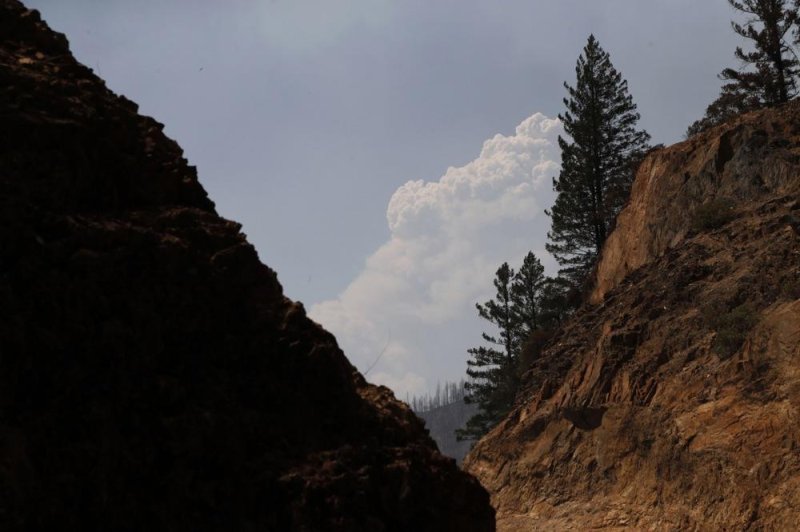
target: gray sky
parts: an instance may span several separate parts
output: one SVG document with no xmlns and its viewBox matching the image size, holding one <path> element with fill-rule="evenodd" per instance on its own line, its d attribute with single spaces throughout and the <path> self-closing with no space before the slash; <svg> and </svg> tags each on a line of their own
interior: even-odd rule
<svg viewBox="0 0 800 532">
<path fill-rule="evenodd" d="M 546 120 L 562 112 L 563 80 L 573 82 L 575 60 L 592 31 L 628 82 L 646 128 L 657 142 L 674 143 L 718 92 L 717 72 L 733 63 L 733 48 L 739 43 L 728 25 L 733 14 L 724 0 L 271 0 L 229 0 L 28 0 L 55 29 L 66 33 L 77 58 L 97 71 L 112 89 L 139 103 L 143 112 L 166 124 L 166 132 L 182 145 L 222 215 L 240 221 L 264 262 L 276 269 L 288 296 L 305 302 L 313 317 L 334 331 L 355 364 L 364 371 L 381 352 L 386 353 L 370 377 L 393 386 L 402 395 L 463 375 L 466 347 L 478 343 L 481 326 L 474 317 L 474 303 L 491 295 L 492 274 L 502 260 L 516 261 L 525 249 L 541 249 L 549 220 L 539 212 L 552 200 L 549 183 L 559 157 L 552 145 L 559 126 Z M 505 136 L 484 146 L 498 132 Z"/>
</svg>

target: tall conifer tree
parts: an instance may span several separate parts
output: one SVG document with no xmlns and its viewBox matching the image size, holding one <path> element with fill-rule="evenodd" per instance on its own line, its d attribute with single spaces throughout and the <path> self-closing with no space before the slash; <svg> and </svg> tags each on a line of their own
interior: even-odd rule
<svg viewBox="0 0 800 532">
<path fill-rule="evenodd" d="M 515 271 L 505 262 L 497 271 L 494 283 L 496 290 L 495 298 L 483 304 L 475 304 L 480 317 L 492 323 L 500 332 L 496 337 L 485 332 L 481 334 L 488 346 L 481 346 L 467 350 L 471 357 L 467 362 L 468 366 L 467 373 L 470 379 L 465 386 L 467 393 L 466 402 L 478 405 L 478 413 L 468 420 L 465 428 L 457 431 L 458 439 L 479 439 L 510 410 L 517 389 L 516 374 L 518 349 L 517 344 L 516 322 L 512 306 L 511 287 Z"/>
<path fill-rule="evenodd" d="M 518 346 L 522 345 L 533 332 L 542 326 L 541 304 L 542 294 L 546 279 L 543 266 L 533 252 L 529 252 L 525 257 L 522 265 L 514 277 L 511 287 L 512 311 L 514 318 Z"/>
<path fill-rule="evenodd" d="M 522 347 L 532 334 L 542 326 L 542 300 L 544 287 L 547 281 L 542 264 L 533 253 L 529 252 L 524 259 L 521 268 L 516 272 L 505 263 L 497 270 L 494 282 L 496 294 L 494 299 L 476 306 L 480 316 L 494 325 L 499 333 L 495 336 L 483 332 L 482 337 L 487 345 L 470 349 L 467 373 L 471 379 L 465 384 L 467 394 L 465 402 L 478 404 L 478 413 L 469 420 L 465 428 L 456 432 L 460 439 L 477 439 L 503 418 L 511 410 L 520 382 L 520 355 Z"/>
<path fill-rule="evenodd" d="M 797 80 L 800 73 L 798 61 L 786 37 L 798 21 L 798 1 L 792 5 L 791 0 L 727 0 L 731 6 L 748 17 L 744 24 L 730 22 L 734 32 L 752 42 L 753 51 L 746 51 L 741 47 L 736 48 L 735 55 L 742 65 L 741 69 L 725 68 L 719 77 L 727 82 L 722 88 L 720 96 L 707 108 L 705 116 L 690 126 L 687 132 L 688 137 L 725 121 L 743 112 L 787 102 L 797 94 Z"/>
<path fill-rule="evenodd" d="M 546 213 L 553 219 L 547 247 L 562 267 L 562 274 L 577 286 L 583 283 L 612 227 L 616 216 L 627 199 L 633 178 L 635 162 L 648 147 L 650 137 L 647 132 L 635 128 L 640 117 L 628 89 L 627 83 L 612 64 L 609 55 L 592 35 L 578 60 L 576 68 L 577 81 L 574 87 L 564 83 L 569 95 L 564 100 L 567 111 L 559 116 L 570 139 L 559 138 L 562 155 L 562 167 L 559 177 L 553 179 L 554 189 L 558 194 L 553 209 Z"/>
</svg>

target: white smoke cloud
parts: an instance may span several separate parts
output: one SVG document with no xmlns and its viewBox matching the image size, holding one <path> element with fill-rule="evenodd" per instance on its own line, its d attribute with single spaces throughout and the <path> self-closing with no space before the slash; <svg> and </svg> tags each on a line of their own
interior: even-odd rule
<svg viewBox="0 0 800 532">
<path fill-rule="evenodd" d="M 474 305 L 493 296 L 492 281 L 496 270 L 505 260 L 516 268 L 525 254 L 532 249 L 552 271 L 552 264 L 544 249 L 549 220 L 543 211 L 553 202 L 551 178 L 558 174 L 560 154 L 556 139 L 563 130 L 560 121 L 537 113 L 523 121 L 511 136 L 497 135 L 485 142 L 478 158 L 462 167 L 449 169 L 437 182 L 409 181 L 393 194 L 386 212 L 391 238 L 367 259 L 364 269 L 338 298 L 311 306 L 310 316 L 335 334 L 346 355 L 363 372 L 369 369 L 368 380 L 389 386 L 402 398 L 429 390 L 437 380 L 459 380 L 465 373 L 468 346 L 478 345 L 484 325 L 478 322 Z"/>
</svg>

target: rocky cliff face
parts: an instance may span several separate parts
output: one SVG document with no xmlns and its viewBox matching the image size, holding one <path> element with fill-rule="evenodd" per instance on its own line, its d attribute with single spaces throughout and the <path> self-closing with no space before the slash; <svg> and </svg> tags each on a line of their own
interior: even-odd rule
<svg viewBox="0 0 800 532">
<path fill-rule="evenodd" d="M 285 298 L 273 271 L 261 264 L 237 224 L 219 217 L 177 144 L 164 136 L 161 123 L 138 115 L 136 105 L 111 93 L 97 77 L 71 57 L 66 41 L 15 0 L 0 0 L 0 530 L 494 530 L 494 515 L 484 489 L 437 452 L 419 420 L 386 389 L 367 384 L 342 355 L 333 337 L 307 318 L 302 306 Z"/>
<path fill-rule="evenodd" d="M 464 465 L 492 492 L 500 530 L 565 529 L 708 530 L 790 530 L 800 521 L 800 235 L 800 105 L 794 104 L 747 115 L 707 133 L 650 155 L 639 170 L 631 197 L 603 251 L 591 300 L 563 329 L 525 377 L 526 384 L 511 415 L 477 445 Z"/>
</svg>

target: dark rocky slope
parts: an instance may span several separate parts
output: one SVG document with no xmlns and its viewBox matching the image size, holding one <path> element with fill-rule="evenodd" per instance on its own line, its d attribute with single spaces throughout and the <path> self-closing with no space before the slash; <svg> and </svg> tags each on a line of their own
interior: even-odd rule
<svg viewBox="0 0 800 532">
<path fill-rule="evenodd" d="M 484 489 L 439 453 L 418 419 L 386 389 L 366 384 L 339 350 L 333 337 L 307 318 L 302 306 L 286 299 L 273 271 L 261 264 L 236 223 L 219 218 L 177 144 L 164 136 L 160 123 L 138 115 L 136 105 L 111 93 L 97 77 L 71 57 L 66 40 L 14 0 L 0 0 L 0 530 L 494 530 L 494 514 Z"/>
<path fill-rule="evenodd" d="M 492 492 L 500 530 L 796 530 L 800 516 L 800 235 L 800 102 L 751 114 L 648 157 L 637 175 L 630 200 L 602 253 L 592 300 L 562 330 L 527 376 L 525 387 L 512 414 L 476 446 L 464 465 Z"/>
</svg>

